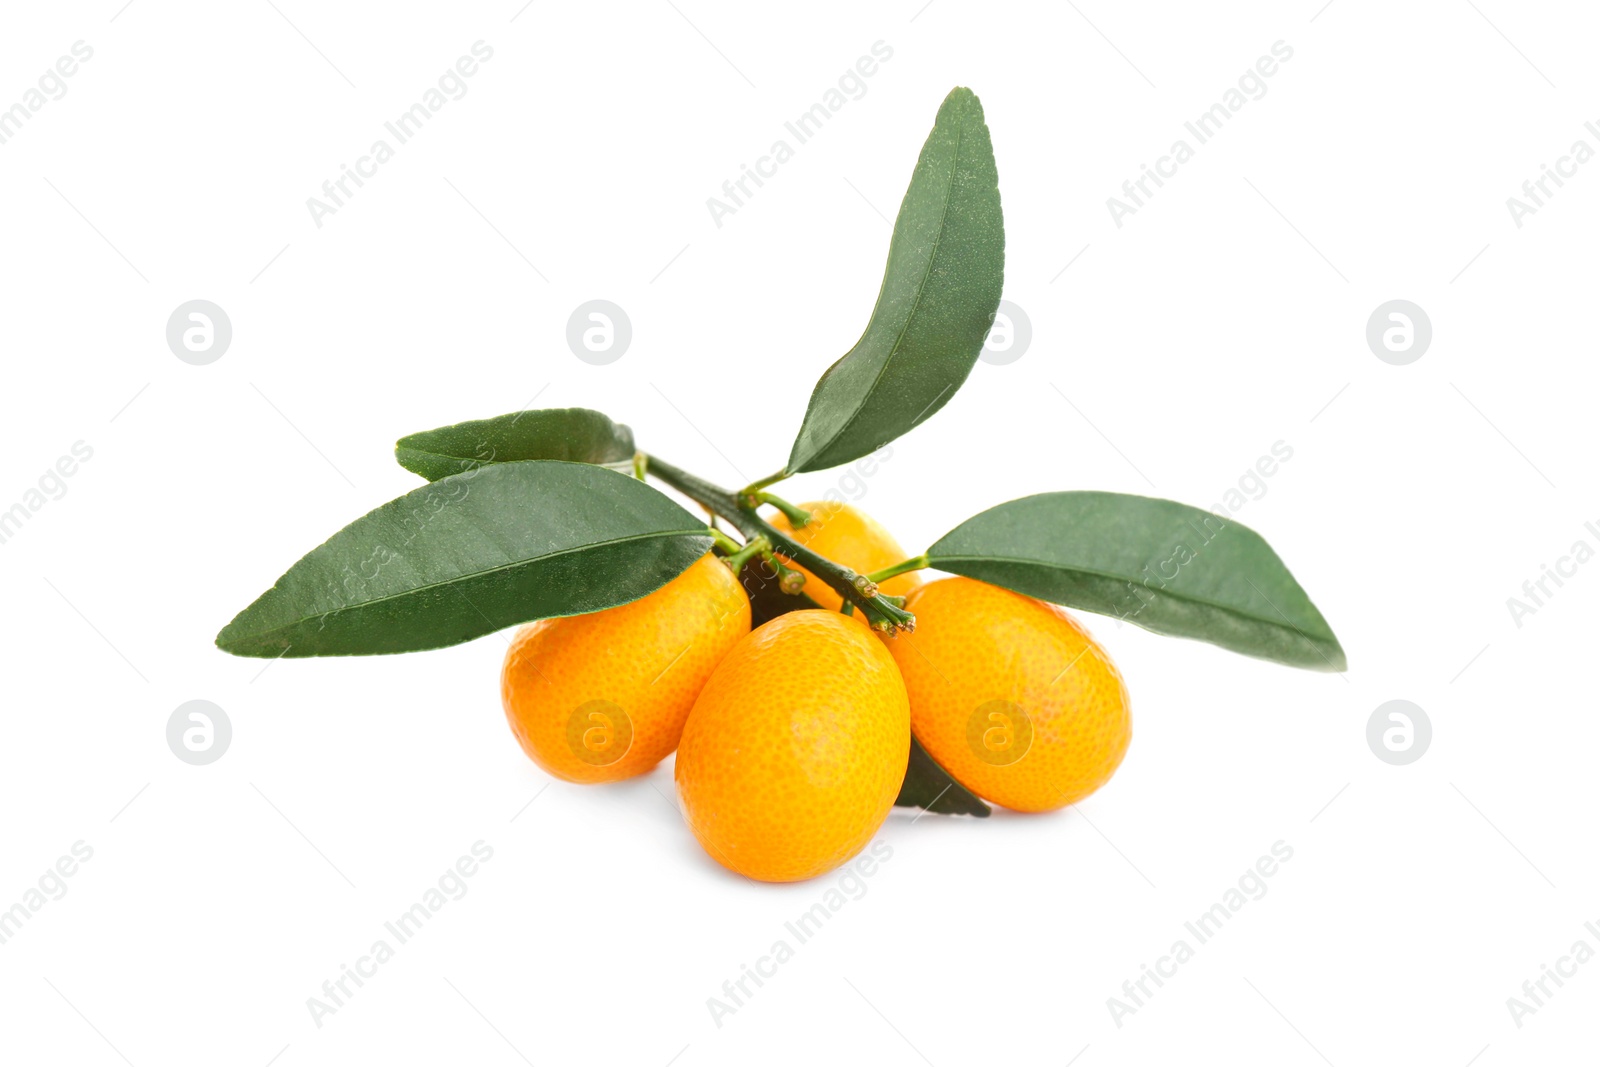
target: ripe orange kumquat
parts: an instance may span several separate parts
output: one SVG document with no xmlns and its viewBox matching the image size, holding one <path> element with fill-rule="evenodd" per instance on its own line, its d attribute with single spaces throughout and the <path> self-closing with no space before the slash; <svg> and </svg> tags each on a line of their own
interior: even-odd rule
<svg viewBox="0 0 1600 1067">
<path fill-rule="evenodd" d="M 914 732 L 929 753 L 955 779 L 982 798 L 1021 812 L 1050 811 L 1079 801 L 1106 783 L 1120 764 L 1131 740 L 1129 697 L 1119 672 L 1102 648 L 1063 608 L 968 578 L 954 577 L 925 583 L 909 596 L 906 607 L 918 616 L 915 633 L 895 635 L 887 642 L 907 686 Z"/>
<path fill-rule="evenodd" d="M 748 599 L 728 567 L 709 553 L 661 588 L 639 600 L 589 614 L 541 620 L 521 628 L 508 651 L 502 671 L 502 700 L 512 731 L 526 753 L 547 772 L 566 781 L 592 783 L 629 778 L 649 770 L 676 748 L 690 709 L 712 670 L 750 629 L 751 611 Z"/>
<path fill-rule="evenodd" d="M 755 629 L 731 651 L 711 676 L 689 716 L 676 762 L 676 784 L 687 823 L 708 853 L 727 868 L 761 882 L 797 881 L 825 873 L 852 858 L 871 840 L 893 805 L 906 772 L 910 741 L 909 709 L 901 674 L 880 639 L 835 611 L 805 610 L 784 614 Z"/>
</svg>

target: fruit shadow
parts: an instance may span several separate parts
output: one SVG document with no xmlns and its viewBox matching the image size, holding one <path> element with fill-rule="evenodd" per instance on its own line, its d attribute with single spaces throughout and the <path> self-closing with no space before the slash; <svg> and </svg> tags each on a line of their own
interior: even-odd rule
<svg viewBox="0 0 1600 1067">
<path fill-rule="evenodd" d="M 762 885 L 725 867 L 714 859 L 698 842 L 683 816 L 677 797 L 675 781 L 675 753 L 644 775 L 613 784 L 608 788 L 636 810 L 643 810 L 653 825 L 659 826 L 672 843 L 671 852 L 684 860 L 687 867 L 704 872 L 731 885 Z"/>
</svg>

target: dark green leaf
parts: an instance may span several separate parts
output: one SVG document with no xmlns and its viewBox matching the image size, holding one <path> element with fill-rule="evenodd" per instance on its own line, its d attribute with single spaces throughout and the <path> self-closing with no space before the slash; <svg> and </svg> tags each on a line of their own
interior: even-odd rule
<svg viewBox="0 0 1600 1067">
<path fill-rule="evenodd" d="M 990 816 L 991 808 L 950 776 L 926 751 L 913 735 L 907 773 L 894 806 L 921 808 L 939 814 L 964 814 L 982 817 Z"/>
<path fill-rule="evenodd" d="M 791 474 L 836 466 L 866 455 L 921 423 L 946 403 L 970 373 L 991 328 L 1001 295 L 1004 255 L 1004 234 L 996 167 L 980 101 L 969 89 L 957 88 L 946 98 L 924 147 L 895 224 L 882 288 L 865 332 L 856 345 L 821 377 L 814 391 L 785 471 Z"/>
<path fill-rule="evenodd" d="M 361 517 L 310 552 L 217 635 L 217 646 L 233 654 L 264 657 L 393 653 L 449 646 L 528 620 L 590 612 L 634 600 L 664 585 L 707 551 L 711 541 L 704 523 L 656 490 L 622 473 L 578 463 L 528 461 L 493 465 L 431 482 Z"/>
<path fill-rule="evenodd" d="M 597 464 L 621 463 L 632 459 L 635 449 L 632 432 L 600 412 L 579 408 L 524 411 L 410 434 L 396 443 L 396 457 L 400 465 L 432 481 L 490 464 L 528 460 L 559 460 Z"/>
<path fill-rule="evenodd" d="M 1061 492 L 1031 496 L 994 507 L 966 521 L 934 544 L 927 554 L 932 566 L 1064 605 L 1109 615 L 1162 634 L 1200 639 L 1237 652 L 1309 669 L 1339 671 L 1346 669 L 1345 654 L 1325 619 L 1268 544 L 1252 530 L 1212 513 L 1170 501 L 1104 492 Z"/>
</svg>

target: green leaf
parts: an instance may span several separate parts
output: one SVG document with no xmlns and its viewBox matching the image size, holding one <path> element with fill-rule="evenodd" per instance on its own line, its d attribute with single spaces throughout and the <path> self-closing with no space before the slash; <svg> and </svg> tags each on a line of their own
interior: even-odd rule
<svg viewBox="0 0 1600 1067">
<path fill-rule="evenodd" d="M 901 807 L 917 807 L 939 814 L 965 814 L 980 817 L 988 817 L 992 810 L 979 798 L 950 776 L 926 751 L 913 735 L 906 777 L 894 805 Z"/>
<path fill-rule="evenodd" d="M 1210 512 L 1165 500 L 1102 492 L 1060 492 L 1031 496 L 994 507 L 966 521 L 934 544 L 927 553 L 931 566 L 1072 607 L 1109 615 L 1162 634 L 1203 640 L 1237 652 L 1314 670 L 1343 671 L 1347 658 L 1328 624 L 1276 554 L 1256 532 Z"/>
<path fill-rule="evenodd" d="M 528 620 L 590 612 L 634 600 L 664 585 L 707 551 L 712 541 L 703 522 L 640 480 L 599 467 L 567 462 L 527 461 L 494 465 L 434 481 L 366 514 L 308 553 L 216 636 L 217 646 L 236 655 L 268 657 L 396 653 L 453 645 Z M 292 502 L 266 503 L 264 516 Z"/>
<path fill-rule="evenodd" d="M 400 465 L 432 481 L 490 464 L 528 460 L 558 460 L 596 464 L 620 463 L 632 459 L 635 449 L 632 431 L 597 411 L 580 408 L 523 411 L 410 434 L 396 443 L 396 458 Z"/>
<path fill-rule="evenodd" d="M 1004 258 L 1003 221 L 990 136 L 978 98 L 969 89 L 957 88 L 943 102 L 896 219 L 882 288 L 866 330 L 855 346 L 823 375 L 816 386 L 785 471 L 789 474 L 824 469 L 860 458 L 914 428 L 943 406 L 967 377 L 983 347 L 1000 301 Z"/>
</svg>

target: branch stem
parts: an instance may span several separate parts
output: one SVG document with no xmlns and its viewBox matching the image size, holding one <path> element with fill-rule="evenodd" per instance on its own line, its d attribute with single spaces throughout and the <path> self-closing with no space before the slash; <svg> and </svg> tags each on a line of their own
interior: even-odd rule
<svg viewBox="0 0 1600 1067">
<path fill-rule="evenodd" d="M 770 549 L 808 571 L 834 589 L 842 598 L 856 606 L 873 628 L 890 632 L 914 629 L 915 617 L 876 592 L 874 584 L 864 576 L 822 556 L 766 522 L 753 507 L 740 506 L 744 491 L 737 495 L 686 471 L 656 456 L 649 456 L 647 466 L 648 473 L 730 522 L 745 537 L 747 545 L 762 537 Z"/>
</svg>

